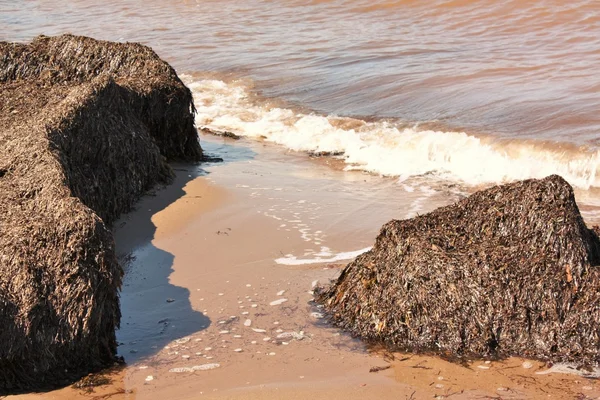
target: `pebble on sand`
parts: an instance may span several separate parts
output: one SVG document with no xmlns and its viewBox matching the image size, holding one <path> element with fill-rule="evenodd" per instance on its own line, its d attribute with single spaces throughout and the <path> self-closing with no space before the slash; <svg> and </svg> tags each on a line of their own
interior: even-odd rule
<svg viewBox="0 0 600 400">
<path fill-rule="evenodd" d="M 246 319 L 244 323 L 244 326 L 249 327 L 250 327 L 252 322 L 251 321 L 250 319 Z"/>
<path fill-rule="evenodd" d="M 253 331 L 259 333 L 265 333 L 266 331 L 267 330 L 256 328 L 252 328 Z"/>
<path fill-rule="evenodd" d="M 288 301 L 287 299 L 283 298 L 281 299 L 275 300 L 271 302 L 270 303 L 271 306 L 274 306 L 282 304 Z"/>
<path fill-rule="evenodd" d="M 198 365 L 191 367 L 183 367 L 173 368 L 168 371 L 170 372 L 177 373 L 190 372 L 206 370 L 214 369 L 220 367 L 220 364 L 214 363 L 209 363 L 211 364 L 206 364 Z"/>
<path fill-rule="evenodd" d="M 522 367 L 526 369 L 529 369 L 533 367 L 533 364 L 531 362 L 527 361 L 525 361 L 524 363 L 523 361 Z"/>
<path fill-rule="evenodd" d="M 305 338 L 304 331 L 299 331 L 301 332 L 284 332 L 277 335 L 277 339 L 290 339 L 301 340 Z"/>
<path fill-rule="evenodd" d="M 281 291 L 277 292 L 277 296 L 282 296 L 285 292 L 285 290 L 279 290 Z"/>
<path fill-rule="evenodd" d="M 151 375 L 150 375 L 146 377 L 145 380 L 146 382 L 150 382 L 150 381 L 154 380 L 154 377 Z"/>
</svg>

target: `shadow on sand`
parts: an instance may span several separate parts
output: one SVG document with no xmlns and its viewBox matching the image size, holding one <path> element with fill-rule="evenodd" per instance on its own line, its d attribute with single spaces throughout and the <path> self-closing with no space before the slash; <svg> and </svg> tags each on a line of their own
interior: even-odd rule
<svg viewBox="0 0 600 400">
<path fill-rule="evenodd" d="M 117 253 L 122 260 L 125 272 L 121 294 L 121 328 L 116 332 L 119 343 L 118 352 L 129 365 L 154 355 L 169 343 L 207 328 L 211 323 L 210 319 L 200 312 L 194 310 L 190 302 L 190 294 L 189 289 L 171 284 L 169 278 L 173 270 L 174 255 L 155 246 L 152 242 L 155 236 L 156 228 L 152 221 L 153 216 L 187 194 L 183 188 L 192 180 L 208 174 L 203 168 L 212 164 L 186 165 L 173 165 L 176 175 L 174 182 L 166 188 L 156 190 L 156 194 L 146 196 L 137 203 L 136 210 L 125 215 L 115 223 L 113 228 L 116 244 Z M 224 143 L 203 143 L 203 147 L 211 153 L 223 158 L 223 163 L 236 162 L 252 159 L 256 154 L 246 146 L 232 145 Z"/>
</svg>

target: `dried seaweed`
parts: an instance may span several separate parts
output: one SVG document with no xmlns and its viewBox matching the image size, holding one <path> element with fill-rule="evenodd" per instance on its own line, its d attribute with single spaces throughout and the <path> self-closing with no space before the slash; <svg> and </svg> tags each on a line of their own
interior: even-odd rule
<svg viewBox="0 0 600 400">
<path fill-rule="evenodd" d="M 108 377 L 104 375 L 100 374 L 89 374 L 73 384 L 71 388 L 78 389 L 82 389 L 88 393 L 92 393 L 95 387 L 103 386 L 112 383 L 112 380 Z"/>
<path fill-rule="evenodd" d="M 209 135 L 219 136 L 235 140 L 240 140 L 241 136 L 229 131 L 222 131 L 214 129 L 210 129 L 206 127 L 202 127 L 200 130 L 205 134 L 211 134 Z"/>
<path fill-rule="evenodd" d="M 587 228 L 580 214 L 571 186 L 559 176 L 554 175 L 541 180 L 528 180 L 491 188 L 477 193 L 455 204 L 412 219 L 391 221 L 383 226 L 373 249 L 351 262 L 331 286 L 317 289 L 317 300 L 323 303 L 335 324 L 368 341 L 382 343 L 389 349 L 436 353 L 451 357 L 505 357 L 513 355 L 543 360 L 583 362 L 598 365 L 600 345 L 600 277 L 597 265 L 600 259 L 600 243 L 595 231 Z"/>
<path fill-rule="evenodd" d="M 192 96 L 171 67 L 147 47 L 132 43 L 113 43 L 69 35 L 54 37 L 39 36 L 31 44 L 0 43 L 0 171 L 4 171 L 0 180 L 0 380 L 0 393 L 63 384 L 113 363 L 116 351 L 115 328 L 119 327 L 120 315 L 118 293 L 123 272 L 115 256 L 112 234 L 107 226 L 121 213 L 130 209 L 138 197 L 158 182 L 168 182 L 172 175 L 168 160 L 198 161 L 203 157 L 194 125 Z"/>
</svg>

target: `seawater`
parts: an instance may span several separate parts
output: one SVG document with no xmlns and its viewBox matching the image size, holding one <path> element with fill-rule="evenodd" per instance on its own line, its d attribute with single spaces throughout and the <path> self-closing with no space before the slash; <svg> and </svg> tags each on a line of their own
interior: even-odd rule
<svg viewBox="0 0 600 400">
<path fill-rule="evenodd" d="M 67 3 L 49 0 L 21 2 L 0 0 L 0 32 L 2 40 L 27 41 L 39 34 L 53 35 L 68 32 L 119 41 L 137 41 L 147 44 L 177 69 L 194 93 L 198 110 L 197 125 L 273 142 L 293 150 L 335 153 L 348 167 L 406 180 L 424 178 L 474 187 L 558 173 L 585 194 L 580 196 L 589 206 L 599 203 L 594 189 L 599 187 L 600 77 L 596 72 L 600 63 L 600 2 L 593 0 L 558 1 L 485 0 L 379 1 L 355 0 L 191 1 L 105 1 L 78 0 Z"/>
</svg>

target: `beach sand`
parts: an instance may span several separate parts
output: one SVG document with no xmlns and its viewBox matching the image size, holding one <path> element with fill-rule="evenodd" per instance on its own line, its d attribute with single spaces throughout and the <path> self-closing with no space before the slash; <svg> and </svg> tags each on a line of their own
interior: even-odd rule
<svg viewBox="0 0 600 400">
<path fill-rule="evenodd" d="M 544 363 L 513 358 L 502 362 L 477 360 L 465 366 L 447 362 L 437 357 L 386 352 L 368 347 L 328 324 L 312 301 L 314 284 L 324 284 L 336 277 L 347 261 L 335 256 L 371 247 L 382 224 L 393 218 L 405 218 L 457 200 L 461 196 L 450 188 L 440 191 L 413 190 L 410 184 L 354 171 L 343 171 L 335 160 L 290 153 L 272 145 L 202 136 L 205 151 L 223 158 L 224 162 L 195 166 L 175 165 L 177 177 L 173 185 L 157 189 L 114 225 L 117 249 L 126 271 L 121 297 L 123 318 L 117 335 L 127 366 L 108 374 L 114 382 L 89 392 L 71 387 L 46 393 L 13 396 L 17 399 L 345 399 L 574 399 L 599 398 L 600 388 L 596 381 L 572 374 L 538 374 L 546 369 Z M 369 372 L 374 367 L 390 367 L 377 372 Z"/>
</svg>

